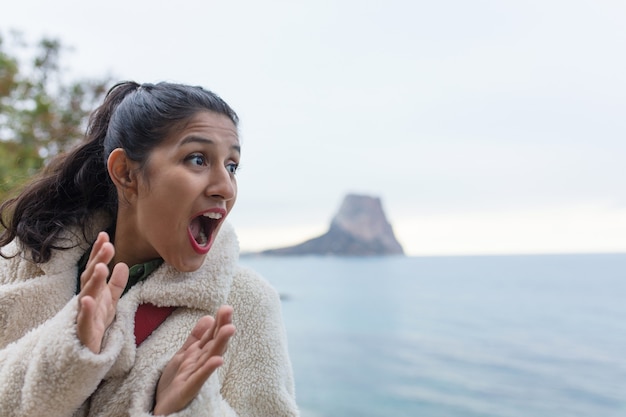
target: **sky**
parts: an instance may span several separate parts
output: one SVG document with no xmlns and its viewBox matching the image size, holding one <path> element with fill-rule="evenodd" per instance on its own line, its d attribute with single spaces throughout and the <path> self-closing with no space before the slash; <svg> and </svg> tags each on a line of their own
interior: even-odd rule
<svg viewBox="0 0 626 417">
<path fill-rule="evenodd" d="M 144 82 L 170 81 L 201 85 L 221 95 L 241 116 L 242 157 L 238 202 L 230 217 L 237 230 L 242 250 L 250 251 L 291 245 L 324 233 L 347 192 L 380 197 L 394 232 L 409 256 L 626 252 L 626 3 L 618 0 L 386 0 L 220 1 L 208 0 L 87 2 L 67 0 L 22 0 L 6 2 L 0 15 L 0 31 L 18 30 L 34 42 L 43 35 L 57 38 L 68 48 L 62 59 L 68 78 L 106 78 Z"/>
</svg>

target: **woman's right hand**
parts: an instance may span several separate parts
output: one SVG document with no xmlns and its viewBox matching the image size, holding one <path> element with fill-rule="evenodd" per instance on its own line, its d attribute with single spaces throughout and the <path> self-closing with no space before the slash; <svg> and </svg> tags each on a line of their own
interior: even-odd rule
<svg viewBox="0 0 626 417">
<path fill-rule="evenodd" d="M 117 304 L 128 281 L 129 270 L 127 265 L 119 262 L 114 268 L 110 278 L 107 282 L 109 275 L 109 264 L 113 258 L 115 251 L 107 233 L 100 232 L 90 254 L 86 267 L 80 278 L 81 288 L 78 298 L 77 334 L 80 341 L 94 353 L 100 352 L 105 331 L 110 325 L 115 317 Z"/>
</svg>

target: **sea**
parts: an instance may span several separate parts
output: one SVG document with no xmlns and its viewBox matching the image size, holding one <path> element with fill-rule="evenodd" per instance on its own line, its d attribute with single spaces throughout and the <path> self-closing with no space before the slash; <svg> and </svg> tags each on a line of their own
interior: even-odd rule
<svg viewBox="0 0 626 417">
<path fill-rule="evenodd" d="M 283 315 L 295 379 L 297 402 L 304 417 L 626 417 L 626 254 L 423 257 L 243 257 L 240 262 L 255 269 L 281 293 Z"/>
</svg>

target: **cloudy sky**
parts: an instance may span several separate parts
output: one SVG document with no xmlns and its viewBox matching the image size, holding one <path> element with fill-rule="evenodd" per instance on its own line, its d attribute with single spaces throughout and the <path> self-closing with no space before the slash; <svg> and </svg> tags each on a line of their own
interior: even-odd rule
<svg viewBox="0 0 626 417">
<path fill-rule="evenodd" d="M 22 0 L 5 3 L 0 14 L 0 30 L 18 29 L 33 41 L 44 35 L 56 37 L 71 48 L 63 62 L 70 77 L 130 79 L 142 82 L 173 81 L 203 85 L 224 97 L 240 115 L 243 152 L 239 201 L 230 219 L 238 229 L 243 250 L 254 250 L 296 243 L 324 232 L 347 192 L 379 196 L 399 240 L 409 255 L 594 252 L 626 252 L 626 2 L 615 0 L 388 0 L 222 1 L 206 0 L 89 2 L 65 0 Z"/>
</svg>

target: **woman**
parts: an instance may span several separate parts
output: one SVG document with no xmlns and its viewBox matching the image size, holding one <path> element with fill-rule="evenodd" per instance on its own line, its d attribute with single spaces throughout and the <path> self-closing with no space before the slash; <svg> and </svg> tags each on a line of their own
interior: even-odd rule
<svg viewBox="0 0 626 417">
<path fill-rule="evenodd" d="M 91 118 L 84 144 L 49 165 L 42 177 L 0 208 L 2 222 L 0 276 L 0 415 L 5 416 L 293 416 L 298 415 L 279 302 L 276 292 L 253 272 L 237 265 L 238 245 L 235 234 L 225 220 L 238 195 L 235 176 L 240 158 L 236 113 L 215 94 L 197 87 L 166 83 L 140 85 L 130 81 L 114 86 Z"/>
</svg>

